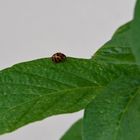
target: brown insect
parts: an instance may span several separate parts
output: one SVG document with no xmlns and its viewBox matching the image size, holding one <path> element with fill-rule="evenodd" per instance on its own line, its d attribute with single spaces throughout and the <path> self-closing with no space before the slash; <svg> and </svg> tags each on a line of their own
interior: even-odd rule
<svg viewBox="0 0 140 140">
<path fill-rule="evenodd" d="M 66 57 L 63 53 L 59 52 L 54 54 L 53 53 L 52 60 L 53 62 L 58 63 L 63 61 L 67 58 Z"/>
</svg>

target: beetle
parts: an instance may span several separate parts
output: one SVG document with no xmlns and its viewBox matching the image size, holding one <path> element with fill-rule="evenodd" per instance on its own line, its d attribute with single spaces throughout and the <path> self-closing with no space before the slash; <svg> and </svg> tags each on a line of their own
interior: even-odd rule
<svg viewBox="0 0 140 140">
<path fill-rule="evenodd" d="M 53 62 L 58 63 L 64 61 L 66 59 L 66 55 L 62 54 L 64 53 L 58 52 L 54 54 L 53 54 L 51 58 Z"/>
</svg>

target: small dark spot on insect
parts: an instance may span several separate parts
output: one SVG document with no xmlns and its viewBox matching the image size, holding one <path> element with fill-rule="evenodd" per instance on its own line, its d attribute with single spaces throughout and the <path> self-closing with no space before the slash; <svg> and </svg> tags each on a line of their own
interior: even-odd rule
<svg viewBox="0 0 140 140">
<path fill-rule="evenodd" d="M 54 54 L 53 54 L 52 58 L 51 56 L 53 62 L 58 63 L 63 61 L 67 58 L 66 57 L 63 53 L 59 52 Z"/>
</svg>

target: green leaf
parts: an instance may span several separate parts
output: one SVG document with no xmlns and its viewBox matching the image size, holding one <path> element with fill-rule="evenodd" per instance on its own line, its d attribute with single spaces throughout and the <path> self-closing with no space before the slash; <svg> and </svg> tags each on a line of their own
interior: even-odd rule
<svg viewBox="0 0 140 140">
<path fill-rule="evenodd" d="M 79 59 L 69 58 L 63 63 L 56 64 L 52 62 L 50 58 L 46 58 L 44 59 L 34 60 L 34 61 L 18 64 L 10 68 L 4 70 L 0 72 L 0 134 L 7 133 L 5 132 L 10 132 L 24 125 L 34 121 L 41 120 L 49 116 L 58 114 L 67 113 L 71 113 L 83 109 L 95 96 L 102 88 L 96 79 L 91 75 L 91 71 L 92 72 L 90 68 L 95 66 L 96 68 L 95 73 L 101 67 L 97 64 L 89 61 L 85 59 Z"/>
<path fill-rule="evenodd" d="M 123 64 L 137 64 L 135 58 L 134 54 L 131 49 L 130 35 L 132 21 L 124 25 L 119 28 L 115 33 L 111 40 L 107 42 L 104 46 L 99 49 L 92 58 L 93 60 L 106 62 L 106 63 Z"/>
<path fill-rule="evenodd" d="M 132 77 L 126 76 L 123 76 L 123 78 L 119 78 L 115 80 L 110 82 L 104 91 L 96 97 L 90 105 L 86 108 L 84 120 L 84 140 L 133 140 L 139 140 L 140 138 L 139 131 L 140 133 L 140 112 L 139 107 L 140 109 L 139 99 L 140 101 L 139 92 L 139 87 L 140 85 L 139 80 L 139 74 L 135 71 L 140 71 L 138 70 L 134 70 L 132 76 Z M 95 61 L 113 65 L 128 64 L 133 66 L 134 64 L 139 69 L 140 59 L 139 61 L 140 56 L 139 54 L 140 44 L 140 40 L 139 38 L 140 34 L 139 29 L 140 25 L 138 13 L 135 16 L 134 20 L 120 27 L 115 33 L 110 41 L 106 43 L 103 47 L 98 50 L 92 58 Z M 137 5 L 136 12 L 140 11 L 140 5 L 138 0 Z M 138 76 L 134 77 L 133 76 L 137 73 Z M 136 21 L 136 17 L 138 18 Z"/>
<path fill-rule="evenodd" d="M 139 31 L 140 25 L 140 15 L 139 17 L 140 9 L 140 0 L 137 1 L 137 2 L 134 19 L 130 22 L 129 22 L 118 29 L 110 41 L 106 43 L 103 47 L 98 50 L 92 58 L 98 60 L 105 61 L 113 63 L 133 63 L 140 64 L 140 54 L 139 56 L 140 48 L 140 29 Z"/>
<path fill-rule="evenodd" d="M 134 16 L 134 20 L 132 26 L 131 35 L 130 40 L 132 40 L 131 47 L 132 50 L 135 55 L 135 58 L 138 64 L 139 63 L 140 65 L 140 0 L 137 0 L 137 2 Z"/>
<path fill-rule="evenodd" d="M 103 93 L 98 95 L 94 101 L 86 108 L 84 119 L 84 140 L 135 140 L 139 140 L 140 138 L 140 86 L 140 79 L 139 75 L 134 77 L 122 77 L 116 80 L 109 84 L 103 92 Z"/>
<path fill-rule="evenodd" d="M 82 140 L 82 125 L 83 127 L 82 123 L 83 125 L 83 120 L 81 119 L 79 120 L 70 127 L 72 128 L 69 128 L 69 129 L 61 139 L 62 140 Z"/>
<path fill-rule="evenodd" d="M 95 97 L 99 93 L 105 88 L 107 84 L 122 75 L 133 75 L 134 72 L 137 73 L 139 72 L 136 65 L 125 64 L 121 64 L 115 65 L 114 64 L 98 63 L 93 60 L 69 58 L 63 63 L 56 64 L 52 62 L 50 58 L 43 59 L 35 60 L 34 61 L 18 64 L 10 68 L 4 70 L 0 72 L 0 130 L 0 134 L 12 131 L 29 123 L 40 120 L 53 115 L 65 113 L 70 113 L 81 110 L 87 106 Z"/>
</svg>

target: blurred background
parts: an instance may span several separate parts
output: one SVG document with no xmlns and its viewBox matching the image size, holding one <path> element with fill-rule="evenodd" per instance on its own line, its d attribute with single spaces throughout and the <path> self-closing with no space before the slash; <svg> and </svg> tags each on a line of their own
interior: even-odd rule
<svg viewBox="0 0 140 140">
<path fill-rule="evenodd" d="M 84 58 L 90 58 L 96 51 L 100 47 L 106 42 L 110 39 L 115 30 L 121 25 L 132 19 L 134 7 L 136 0 L 79 0 L 0 0 L 0 69 L 8 67 L 16 63 L 27 61 L 43 57 L 49 57 L 56 52 L 60 51 L 68 56 Z M 59 140 L 63 134 L 71 125 L 75 121 L 83 116 L 83 111 L 71 114 L 60 115 L 48 118 L 42 121 L 31 124 L 23 127 L 12 133 L 0 136 L 0 140 Z"/>
</svg>

